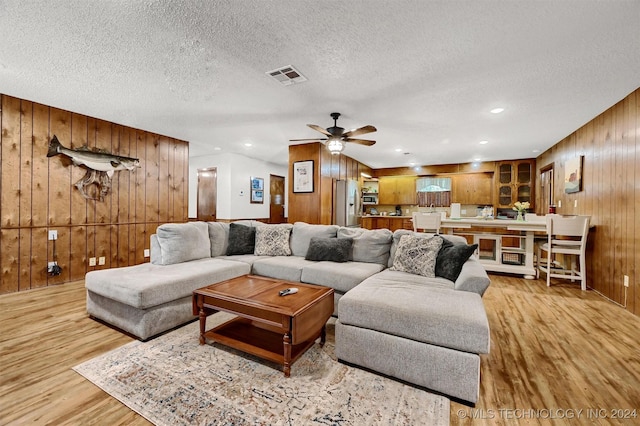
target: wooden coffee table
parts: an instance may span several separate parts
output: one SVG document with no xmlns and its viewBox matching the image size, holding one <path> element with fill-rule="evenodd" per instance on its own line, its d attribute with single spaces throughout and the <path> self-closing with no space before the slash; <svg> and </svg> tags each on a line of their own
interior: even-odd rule
<svg viewBox="0 0 640 426">
<path fill-rule="evenodd" d="M 201 346 L 208 339 L 282 365 L 285 376 L 289 377 L 292 364 L 320 337 L 320 344 L 324 345 L 326 334 L 326 323 L 334 311 L 333 289 L 321 286 L 292 282 L 251 275 L 246 275 L 198 289 L 193 292 L 193 314 L 199 316 Z M 206 317 L 217 311 L 224 311 L 237 315 L 237 317 L 206 332 Z M 279 291 L 291 287 L 299 288 L 298 293 L 279 297 Z"/>
</svg>

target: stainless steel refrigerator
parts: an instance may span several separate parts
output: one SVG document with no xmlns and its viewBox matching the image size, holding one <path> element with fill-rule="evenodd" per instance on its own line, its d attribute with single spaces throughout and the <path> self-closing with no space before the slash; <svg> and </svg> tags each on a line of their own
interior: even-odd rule
<svg viewBox="0 0 640 426">
<path fill-rule="evenodd" d="M 342 226 L 356 227 L 360 226 L 359 222 L 360 208 L 360 195 L 357 180 L 338 180 L 336 183 L 336 224 Z"/>
</svg>

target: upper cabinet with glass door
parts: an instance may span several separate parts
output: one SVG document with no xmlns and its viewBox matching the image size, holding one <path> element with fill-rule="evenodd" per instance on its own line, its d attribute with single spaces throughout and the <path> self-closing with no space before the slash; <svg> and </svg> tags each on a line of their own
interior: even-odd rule
<svg viewBox="0 0 640 426">
<path fill-rule="evenodd" d="M 529 159 L 527 160 L 505 161 L 497 163 L 496 170 L 497 175 L 496 182 L 496 204 L 498 208 L 511 208 L 516 201 L 525 202 L 529 202 L 531 205 L 530 209 L 534 209 L 534 181 L 535 159 Z"/>
</svg>

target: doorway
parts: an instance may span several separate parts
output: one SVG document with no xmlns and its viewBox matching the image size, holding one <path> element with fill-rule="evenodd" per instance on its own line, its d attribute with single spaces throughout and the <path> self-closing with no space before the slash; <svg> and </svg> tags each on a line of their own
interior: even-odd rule
<svg viewBox="0 0 640 426">
<path fill-rule="evenodd" d="M 198 169 L 197 198 L 197 219 L 200 221 L 216 221 L 217 197 L 217 168 L 207 168 L 203 169 Z"/>
<path fill-rule="evenodd" d="M 285 178 L 282 176 L 274 175 L 270 175 L 270 212 L 269 223 L 276 224 L 285 222 L 284 206 L 285 182 Z"/>
<path fill-rule="evenodd" d="M 540 169 L 540 198 L 539 198 L 541 202 L 539 204 L 542 209 L 539 213 L 543 215 L 549 213 L 549 207 L 554 205 L 554 182 L 553 163 Z"/>
</svg>

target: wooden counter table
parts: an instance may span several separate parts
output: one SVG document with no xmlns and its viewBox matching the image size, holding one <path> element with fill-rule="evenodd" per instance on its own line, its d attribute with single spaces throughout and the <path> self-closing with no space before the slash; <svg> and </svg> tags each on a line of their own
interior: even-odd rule
<svg viewBox="0 0 640 426">
<path fill-rule="evenodd" d="M 469 243 L 478 243 L 479 260 L 488 271 L 521 274 L 528 279 L 533 279 L 536 274 L 534 263 L 534 237 L 537 232 L 542 236 L 546 235 L 546 224 L 545 220 L 531 221 L 523 221 L 494 219 L 488 220 L 476 218 L 464 218 L 460 219 L 446 219 L 441 222 L 441 229 L 445 232 L 466 237 Z"/>
</svg>

